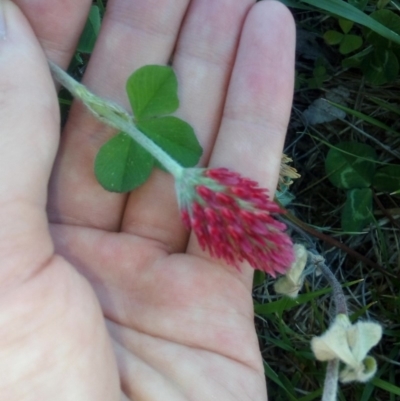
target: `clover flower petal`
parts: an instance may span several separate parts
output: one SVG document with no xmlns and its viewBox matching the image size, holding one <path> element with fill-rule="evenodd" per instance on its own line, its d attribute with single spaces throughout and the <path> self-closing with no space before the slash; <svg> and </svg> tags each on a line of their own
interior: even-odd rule
<svg viewBox="0 0 400 401">
<path fill-rule="evenodd" d="M 275 277 L 277 273 L 285 273 L 294 260 L 293 246 L 289 237 L 283 232 L 286 228 L 285 224 L 275 219 L 272 214 L 282 213 L 280 207 L 270 199 L 266 189 L 260 188 L 256 182 L 224 168 L 210 169 L 190 168 L 184 170 L 184 175 L 175 181 L 179 204 L 183 221 L 186 227 L 193 230 L 202 249 L 207 249 L 212 256 L 223 259 L 228 263 L 238 268 L 238 262 L 247 261 L 253 268 L 262 270 Z"/>
<path fill-rule="evenodd" d="M 377 344 L 381 338 L 382 334 L 382 328 L 379 324 L 370 322 L 358 322 L 352 325 L 347 315 L 339 314 L 326 333 L 318 337 L 313 338 L 311 342 L 311 347 L 316 358 L 321 361 L 326 361 L 336 359 L 340 359 L 346 365 L 340 375 L 342 382 L 359 381 L 364 382 L 370 379 L 376 371 L 376 361 L 367 355 L 371 348 Z"/>
<path fill-rule="evenodd" d="M 382 328 L 379 324 L 371 322 L 364 322 L 360 321 L 355 324 L 351 326 L 347 332 L 347 341 L 351 349 L 354 356 L 357 361 L 362 361 L 366 357 L 368 353 L 371 348 L 378 344 L 382 336 Z"/>
<path fill-rule="evenodd" d="M 340 381 L 343 383 L 347 383 L 355 381 L 359 382 L 364 383 L 371 379 L 375 374 L 377 370 L 377 364 L 375 359 L 371 356 L 367 356 L 355 369 L 351 367 L 346 365 L 346 366 L 340 373 Z"/>
<path fill-rule="evenodd" d="M 302 286 L 304 279 L 303 272 L 305 267 L 307 263 L 307 250 L 303 245 L 299 244 L 294 245 L 295 260 L 292 264 L 290 268 L 283 277 L 279 278 L 274 284 L 274 288 L 277 293 L 289 296 L 291 298 L 296 298 Z"/>
<path fill-rule="evenodd" d="M 329 361 L 337 358 L 351 366 L 357 365 L 357 361 L 352 353 L 349 345 L 347 341 L 347 330 L 351 327 L 351 323 L 346 315 L 339 314 L 331 326 L 325 333 L 318 337 L 314 337 L 311 342 L 311 348 L 317 360 L 324 361 Z"/>
</svg>

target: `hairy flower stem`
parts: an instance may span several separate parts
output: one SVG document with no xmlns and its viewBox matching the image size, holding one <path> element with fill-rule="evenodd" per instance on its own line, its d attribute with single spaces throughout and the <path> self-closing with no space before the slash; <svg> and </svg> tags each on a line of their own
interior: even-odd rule
<svg viewBox="0 0 400 401">
<path fill-rule="evenodd" d="M 325 263 L 323 258 L 319 255 L 316 255 L 312 253 L 309 253 L 311 260 L 315 265 L 315 266 L 319 268 L 327 280 L 332 288 L 333 292 L 333 297 L 335 304 L 336 314 L 341 314 L 348 315 L 348 311 L 345 296 L 341 285 L 334 275 Z"/>
<path fill-rule="evenodd" d="M 338 384 L 339 372 L 339 359 L 335 359 L 328 362 L 327 366 L 325 379 L 323 393 L 321 401 L 335 401 L 337 397 Z"/>
<path fill-rule="evenodd" d="M 49 61 L 50 68 L 55 79 L 69 91 L 75 97 L 81 100 L 90 111 L 100 120 L 110 126 L 124 132 L 131 137 L 154 157 L 177 179 L 183 175 L 184 168 L 172 158 L 163 150 L 137 128 L 134 122 L 134 118 L 120 106 L 97 96 L 92 93 L 83 85 L 79 83 L 53 62 Z"/>
<path fill-rule="evenodd" d="M 341 285 L 329 268 L 325 263 L 324 258 L 311 252 L 308 253 L 313 264 L 320 269 L 332 288 L 333 292 L 333 298 L 335 303 L 336 315 L 341 314 L 348 315 L 348 310 L 344 294 Z M 328 362 L 327 366 L 322 398 L 321 401 L 335 401 L 337 395 L 339 372 L 339 359 L 334 359 Z"/>
</svg>

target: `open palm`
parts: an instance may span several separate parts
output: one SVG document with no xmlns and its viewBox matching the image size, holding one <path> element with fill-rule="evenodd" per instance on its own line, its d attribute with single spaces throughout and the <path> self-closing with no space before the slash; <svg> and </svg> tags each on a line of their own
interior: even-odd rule
<svg viewBox="0 0 400 401">
<path fill-rule="evenodd" d="M 241 272 L 204 254 L 181 225 L 171 177 L 157 169 L 143 186 L 128 195 L 108 193 L 99 186 L 93 175 L 93 160 L 98 149 L 114 132 L 95 120 L 78 102 L 74 102 L 59 145 L 57 100 L 43 52 L 22 13 L 7 0 L 4 5 L 8 36 L 0 46 L 1 69 L 0 152 L 0 400 L 144 400 L 265 400 L 266 390 L 261 359 L 254 327 L 251 294 L 252 270 L 243 264 Z M 193 126 L 204 149 L 202 164 L 228 167 L 253 178 L 272 190 L 276 185 L 285 131 L 290 111 L 293 80 L 294 29 L 290 14 L 279 2 L 267 1 L 255 5 L 249 0 L 109 0 L 100 36 L 83 80 L 95 93 L 128 107 L 123 84 L 131 72 L 144 64 L 166 64 L 173 55 L 173 65 L 179 79 L 181 106 L 178 114 Z M 92 1 L 17 0 L 49 58 L 65 68 L 72 54 Z"/>
</svg>

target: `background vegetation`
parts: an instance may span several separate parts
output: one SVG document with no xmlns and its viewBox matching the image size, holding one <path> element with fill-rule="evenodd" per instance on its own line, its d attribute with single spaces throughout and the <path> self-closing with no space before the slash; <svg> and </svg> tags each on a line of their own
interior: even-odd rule
<svg viewBox="0 0 400 401">
<path fill-rule="evenodd" d="M 350 384 L 341 386 L 339 399 L 351 401 L 384 400 L 396 401 L 400 399 L 400 190 L 400 90 L 399 85 L 400 35 L 400 5 L 399 1 L 351 0 L 302 0 L 281 1 L 291 7 L 297 26 L 296 85 L 292 115 L 285 150 L 302 176 L 280 197 L 287 205 L 289 220 L 302 227 L 302 231 L 292 230 L 294 238 L 325 257 L 328 265 L 345 287 L 352 319 L 364 319 L 380 322 L 385 330 L 382 341 L 372 352 L 379 365 L 376 377 L 366 384 Z M 308 400 L 320 399 L 325 370 L 324 364 L 315 361 L 309 346 L 311 338 L 325 331 L 332 317 L 333 310 L 328 283 L 310 265 L 305 283 L 296 302 L 274 294 L 273 280 L 256 281 L 254 292 L 256 320 L 271 400 Z M 391 30 L 392 38 L 383 28 Z"/>
</svg>

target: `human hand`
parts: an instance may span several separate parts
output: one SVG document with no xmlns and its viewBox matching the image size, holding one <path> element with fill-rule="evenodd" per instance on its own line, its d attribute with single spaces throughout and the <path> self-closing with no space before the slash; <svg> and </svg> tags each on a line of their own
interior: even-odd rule
<svg viewBox="0 0 400 401">
<path fill-rule="evenodd" d="M 171 176 L 155 170 L 148 182 L 128 196 L 105 192 L 96 181 L 93 172 L 93 160 L 98 149 L 113 132 L 94 119 L 78 102 L 74 103 L 60 142 L 57 99 L 43 52 L 24 17 L 12 3 L 3 0 L 8 37 L 0 42 L 0 205 L 0 400 L 147 400 L 264 400 L 266 396 L 263 368 L 254 327 L 251 294 L 252 270 L 244 264 L 240 272 L 201 251 L 194 238 L 189 238 L 180 220 Z M 110 0 L 99 39 L 84 78 L 85 83 L 94 93 L 128 106 L 123 85 L 131 72 L 145 64 L 165 64 L 174 52 L 173 63 L 180 84 L 181 116 L 193 126 L 204 149 L 203 165 L 230 167 L 273 191 L 276 185 L 284 136 L 290 112 L 294 73 L 294 29 L 290 14 L 279 2 L 267 1 L 253 5 L 254 1 L 174 0 Z M 58 64 L 67 67 L 91 1 L 17 0 L 17 4 L 28 18 L 48 57 Z M 49 200 L 46 190 L 51 173 Z"/>
</svg>

